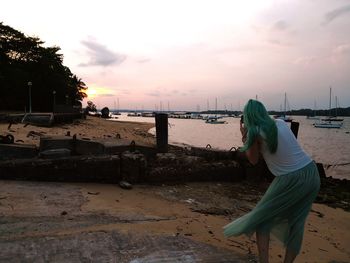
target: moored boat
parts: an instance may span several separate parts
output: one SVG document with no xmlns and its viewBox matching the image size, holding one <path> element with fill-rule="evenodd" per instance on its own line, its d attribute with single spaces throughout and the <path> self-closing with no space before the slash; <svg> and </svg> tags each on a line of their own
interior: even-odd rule
<svg viewBox="0 0 350 263">
<path fill-rule="evenodd" d="M 343 123 L 333 123 L 330 121 L 325 121 L 327 122 L 323 121 L 325 122 L 320 122 L 312 124 L 315 126 L 313 127 L 320 128 L 338 128 L 338 129 L 342 127 Z"/>
</svg>

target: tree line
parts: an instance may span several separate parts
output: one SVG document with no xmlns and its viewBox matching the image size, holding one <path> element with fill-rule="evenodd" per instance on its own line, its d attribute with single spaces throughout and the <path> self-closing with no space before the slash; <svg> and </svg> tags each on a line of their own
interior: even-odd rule
<svg viewBox="0 0 350 263">
<path fill-rule="evenodd" d="M 31 95 L 31 105 L 33 111 L 53 111 L 54 104 L 66 104 L 76 106 L 81 106 L 81 100 L 87 96 L 86 92 L 87 88 L 86 84 L 67 67 L 63 65 L 63 55 L 59 53 L 61 49 L 57 46 L 49 47 L 43 47 L 44 42 L 37 37 L 30 37 L 15 29 L 0 22 L 0 110 L 15 110 L 22 111 L 26 109 L 28 111 L 30 102 L 29 98 Z"/>
<path fill-rule="evenodd" d="M 346 107 L 348 108 L 333 108 L 329 110 L 317 110 L 307 109 L 291 110 L 286 112 L 287 115 L 304 116 L 350 116 L 350 107 Z M 268 112 L 272 115 L 280 115 L 284 114 L 284 112 L 278 111 L 270 111 L 272 112 Z"/>
<path fill-rule="evenodd" d="M 330 110 L 317 110 L 317 111 L 310 109 L 302 109 L 286 111 L 286 115 L 301 116 L 350 116 L 350 107 L 346 107 L 348 108 L 333 108 Z M 204 114 L 220 114 L 224 115 L 225 114 L 238 115 L 242 114 L 242 111 L 238 111 L 218 110 L 211 110 L 207 111 L 202 111 L 199 113 Z M 271 115 L 283 115 L 285 111 L 269 111 L 270 116 Z"/>
</svg>

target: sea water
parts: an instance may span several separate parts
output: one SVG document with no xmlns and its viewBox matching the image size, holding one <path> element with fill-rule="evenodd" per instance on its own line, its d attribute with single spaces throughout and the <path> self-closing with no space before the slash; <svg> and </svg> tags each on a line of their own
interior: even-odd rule
<svg viewBox="0 0 350 263">
<path fill-rule="evenodd" d="M 332 176 L 338 178 L 345 178 L 350 180 L 350 117 L 345 117 L 343 123 L 343 127 L 339 129 L 315 128 L 313 124 L 315 120 L 308 119 L 304 116 L 292 116 L 295 121 L 299 122 L 298 140 L 305 151 L 317 162 L 323 163 L 326 170 L 327 176 Z M 229 150 L 233 147 L 236 148 L 242 146 L 240 130 L 239 129 L 239 118 L 227 117 L 223 117 L 227 124 L 207 124 L 204 120 L 196 119 L 168 119 L 169 125 L 169 143 L 177 145 L 186 145 L 200 147 L 209 147 L 224 150 Z M 145 122 L 154 123 L 156 119 L 149 117 L 128 117 L 126 114 L 118 115 L 118 121 L 124 121 Z M 155 135 L 155 127 L 149 131 Z"/>
</svg>

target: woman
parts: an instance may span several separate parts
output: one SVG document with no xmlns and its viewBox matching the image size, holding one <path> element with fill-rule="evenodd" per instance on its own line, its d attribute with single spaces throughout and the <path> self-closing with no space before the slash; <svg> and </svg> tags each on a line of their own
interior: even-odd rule
<svg viewBox="0 0 350 263">
<path fill-rule="evenodd" d="M 256 232 L 257 243 L 260 262 L 263 263 L 268 262 L 268 256 L 270 233 L 277 237 L 283 243 L 286 248 L 286 252 L 284 262 L 293 262 L 300 251 L 303 237 L 305 220 L 318 193 L 320 185 L 320 181 L 317 167 L 310 157 L 303 151 L 287 124 L 282 120 L 273 120 L 268 114 L 263 104 L 256 100 L 249 100 L 244 109 L 244 127 L 241 120 L 240 126 L 244 145 L 241 150 L 245 153 L 248 159 L 254 166 L 258 161 L 261 154 L 269 169 L 275 177 L 265 194 L 253 210 L 247 214 L 237 219 L 224 227 L 224 235 L 228 237 L 231 236 L 237 236 L 243 234 L 250 235 Z"/>
</svg>

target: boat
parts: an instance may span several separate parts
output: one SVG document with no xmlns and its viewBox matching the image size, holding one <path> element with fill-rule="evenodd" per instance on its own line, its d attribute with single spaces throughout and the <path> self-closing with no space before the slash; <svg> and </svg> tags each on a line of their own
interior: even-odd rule
<svg viewBox="0 0 350 263">
<path fill-rule="evenodd" d="M 307 119 L 314 120 L 318 120 L 321 118 L 317 116 L 313 116 L 309 115 L 311 116 L 306 116 Z"/>
<path fill-rule="evenodd" d="M 331 116 L 333 117 L 323 118 L 322 121 L 327 121 L 338 122 L 342 122 L 344 119 L 336 117 L 337 116 Z"/>
<path fill-rule="evenodd" d="M 153 112 L 142 112 L 141 115 L 141 117 L 155 117 L 155 113 Z"/>
<path fill-rule="evenodd" d="M 342 127 L 343 123 L 341 121 L 344 119 L 337 119 L 336 117 L 330 116 L 326 118 L 321 119 L 323 120 L 322 121 L 313 123 L 315 124 L 312 125 L 317 128 L 334 128 L 338 129 Z M 330 86 L 330 90 L 329 107 L 329 114 L 331 114 L 331 105 L 332 89 Z"/>
<path fill-rule="evenodd" d="M 315 123 L 312 125 L 317 128 L 336 128 L 338 129 L 342 127 L 343 123 L 333 123 L 330 121 L 325 121 L 321 122 Z"/>
<path fill-rule="evenodd" d="M 276 119 L 280 119 L 285 121 L 286 122 L 291 122 L 294 120 L 290 117 L 285 115 L 287 114 L 286 113 L 287 97 L 285 92 L 284 105 L 284 114 L 282 115 L 275 115 L 274 118 Z"/>
<path fill-rule="evenodd" d="M 210 117 L 206 118 L 205 123 L 212 124 L 226 124 L 227 122 L 223 120 L 219 120 L 219 118 L 215 116 L 208 116 Z"/>
<path fill-rule="evenodd" d="M 128 113 L 127 116 L 130 117 L 141 117 L 141 113 L 139 113 L 135 111 L 135 112 Z"/>
<path fill-rule="evenodd" d="M 293 120 L 291 117 L 283 115 L 275 115 L 274 118 L 276 119 L 280 119 L 285 121 L 286 122 L 292 122 Z"/>
</svg>

